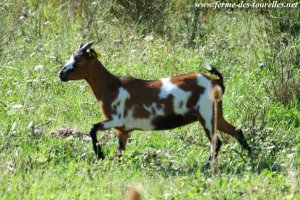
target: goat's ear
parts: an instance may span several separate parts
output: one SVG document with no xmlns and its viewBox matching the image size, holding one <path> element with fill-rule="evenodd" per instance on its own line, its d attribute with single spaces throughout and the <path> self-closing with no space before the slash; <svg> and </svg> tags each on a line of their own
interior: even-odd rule
<svg viewBox="0 0 300 200">
<path fill-rule="evenodd" d="M 83 43 L 81 43 L 78 48 L 79 49 L 81 49 L 83 47 Z"/>
<path fill-rule="evenodd" d="M 97 58 L 98 56 L 96 52 L 92 49 L 89 50 L 89 55 L 93 58 Z"/>
<path fill-rule="evenodd" d="M 90 49 L 90 48 L 93 43 L 94 42 L 90 42 L 81 47 L 82 50 L 85 51 L 89 49 Z"/>
</svg>

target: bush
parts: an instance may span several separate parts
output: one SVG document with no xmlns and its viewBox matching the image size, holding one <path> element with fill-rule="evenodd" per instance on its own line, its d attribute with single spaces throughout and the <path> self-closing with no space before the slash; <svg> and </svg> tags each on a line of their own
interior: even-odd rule
<svg viewBox="0 0 300 200">
<path fill-rule="evenodd" d="M 299 75 L 300 69 L 300 39 L 299 35 L 300 31 L 300 13 L 295 9 L 290 9 L 288 10 L 275 10 L 267 15 L 271 23 L 267 26 L 268 42 L 267 46 L 268 52 L 264 52 L 264 58 L 266 62 L 266 70 L 269 78 L 269 82 L 265 86 L 266 90 L 270 95 L 273 100 L 278 101 L 286 105 L 293 101 L 296 98 L 300 99 L 300 79 Z"/>
<path fill-rule="evenodd" d="M 165 19 L 167 15 L 167 7 L 169 3 L 169 0 L 155 0 L 151 1 L 143 0 L 116 0 L 114 5 L 112 6 L 111 11 L 116 17 L 120 19 L 124 19 L 130 23 L 134 23 L 143 26 L 138 26 L 143 29 L 142 32 L 145 35 L 153 31 L 157 33 L 162 34 L 163 32 Z"/>
</svg>

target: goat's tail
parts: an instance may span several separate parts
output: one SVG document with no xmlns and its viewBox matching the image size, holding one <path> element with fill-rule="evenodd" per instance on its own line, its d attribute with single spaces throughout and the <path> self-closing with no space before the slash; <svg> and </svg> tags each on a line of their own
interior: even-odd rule
<svg viewBox="0 0 300 200">
<path fill-rule="evenodd" d="M 215 75 L 223 82 L 223 77 L 221 73 L 215 68 L 209 65 L 208 64 L 205 68 L 211 73 Z"/>
<path fill-rule="evenodd" d="M 211 160 L 211 166 L 212 172 L 214 175 L 217 171 L 217 159 L 216 161 L 217 141 L 218 139 L 217 134 L 218 126 L 217 128 L 218 121 L 217 123 L 218 117 L 218 102 L 222 100 L 223 96 L 223 93 L 221 87 L 222 86 L 216 85 L 214 86 L 213 87 L 210 96 L 210 98 L 213 102 L 213 113 L 214 118 L 213 123 L 213 130 L 210 134 L 211 138 L 212 151 Z"/>
<path fill-rule="evenodd" d="M 214 116 L 213 125 L 213 130 L 210 134 L 211 138 L 212 151 L 211 154 L 211 164 L 212 172 L 214 175 L 217 171 L 217 164 L 216 155 L 217 141 L 218 139 L 217 134 L 218 126 L 217 128 L 218 121 L 217 123 L 218 117 L 218 102 L 222 100 L 225 89 L 223 81 L 223 77 L 221 73 L 216 69 L 214 67 L 208 66 L 205 68 L 211 73 L 219 78 L 217 81 L 217 84 L 214 84 L 211 91 L 210 95 L 210 99 L 214 102 L 213 105 Z"/>
<path fill-rule="evenodd" d="M 210 96 L 210 99 L 213 101 L 218 102 L 222 100 L 223 96 L 223 92 L 220 86 L 218 85 L 214 85 L 216 86 L 213 86 Z"/>
<path fill-rule="evenodd" d="M 226 93 L 225 92 L 225 88 L 223 80 L 223 75 L 215 68 L 209 65 L 208 64 L 205 68 L 212 74 L 217 76 L 219 79 L 218 83 L 222 90 L 222 94 Z"/>
</svg>

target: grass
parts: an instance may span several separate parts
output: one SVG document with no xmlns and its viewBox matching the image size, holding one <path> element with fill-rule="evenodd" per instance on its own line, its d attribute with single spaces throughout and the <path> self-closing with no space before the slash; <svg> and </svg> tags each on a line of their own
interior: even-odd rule
<svg viewBox="0 0 300 200">
<path fill-rule="evenodd" d="M 275 43 L 283 33 L 278 33 L 275 25 L 271 37 L 270 32 L 271 20 L 263 13 L 253 10 L 247 11 L 241 10 L 213 12 L 212 16 L 208 22 L 202 26 L 205 36 L 198 35 L 195 40 L 195 48 L 188 48 L 187 35 L 181 15 L 186 14 L 180 9 L 167 19 L 170 27 L 175 27 L 170 37 L 152 32 L 144 36 L 134 23 L 127 24 L 123 19 L 113 17 L 109 11 L 111 5 L 103 0 L 93 4 L 89 1 L 82 6 L 79 1 L 50 1 L 42 3 L 31 0 L 26 1 L 3 1 L 0 5 L 0 21 L 1 25 L 0 36 L 0 149 L 0 199 L 123 199 L 128 187 L 132 185 L 141 187 L 144 199 L 300 199 L 299 184 L 299 165 L 300 131 L 299 92 L 288 103 L 278 101 L 272 90 L 272 86 L 280 88 L 281 82 L 271 82 L 272 78 L 283 75 L 290 71 L 293 75 L 290 80 L 299 81 L 299 67 L 296 63 L 297 48 L 300 44 L 299 35 L 289 37 L 289 45 L 283 47 L 281 54 L 276 55 L 276 47 L 271 45 L 269 41 L 273 35 Z M 96 160 L 92 150 L 91 142 L 85 137 L 92 124 L 102 119 L 102 114 L 92 93 L 85 82 L 81 81 L 64 84 L 59 81 L 57 74 L 61 66 L 79 44 L 91 40 L 95 40 L 95 50 L 102 53 L 101 60 L 113 74 L 128 75 L 146 79 L 158 79 L 190 72 L 205 71 L 201 66 L 209 63 L 215 64 L 224 74 L 227 89 L 224 99 L 224 112 L 227 119 L 244 130 L 246 136 L 255 153 L 251 160 L 236 142 L 226 135 L 221 135 L 224 145 L 219 156 L 218 173 L 213 177 L 210 172 L 204 173 L 200 170 L 207 160 L 209 151 L 209 143 L 200 125 L 196 123 L 174 130 L 158 132 L 133 132 L 130 142 L 120 162 L 115 155 L 117 141 L 113 131 L 99 133 L 107 159 L 103 161 Z M 277 61 L 267 58 L 284 54 L 286 47 L 290 64 L 282 70 L 273 70 L 281 66 Z M 61 128 L 76 130 L 83 134 L 64 137 L 58 133 Z M 265 62 L 267 67 L 259 68 L 259 62 Z M 173 1 L 173 8 L 178 9 L 177 1 Z M 122 40 L 121 44 L 115 40 Z"/>
</svg>

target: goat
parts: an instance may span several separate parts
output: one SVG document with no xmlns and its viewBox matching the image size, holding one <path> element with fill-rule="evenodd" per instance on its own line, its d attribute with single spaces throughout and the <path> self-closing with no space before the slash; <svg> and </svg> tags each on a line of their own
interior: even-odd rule
<svg viewBox="0 0 300 200">
<path fill-rule="evenodd" d="M 219 87 L 223 95 L 225 90 L 222 74 L 213 67 L 207 67 L 208 71 L 218 77 L 213 77 L 200 73 L 187 74 L 159 80 L 143 80 L 129 77 L 117 76 L 110 73 L 97 58 L 97 54 L 91 47 L 93 41 L 79 47 L 71 56 L 69 60 L 59 72 L 59 79 L 64 82 L 71 80 L 86 80 L 97 99 L 102 110 L 106 120 L 94 124 L 90 131 L 90 135 L 92 139 L 93 149 L 98 158 L 104 159 L 104 155 L 100 145 L 98 143 L 96 134 L 98 130 L 102 131 L 114 128 L 117 134 L 119 143 L 118 147 L 118 151 L 122 152 L 125 148 L 129 136 L 129 132 L 136 130 L 164 130 L 176 128 L 197 121 L 201 123 L 208 138 L 211 142 L 211 151 L 209 160 L 217 156 L 222 144 L 220 138 L 216 136 L 216 147 L 213 147 L 212 137 L 216 128 L 221 131 L 233 137 L 251 154 L 251 150 L 245 139 L 242 131 L 237 129 L 223 118 L 222 107 L 222 101 L 216 101 L 211 98 L 214 94 L 210 94 L 215 86 Z M 214 111 L 214 104 L 218 104 L 215 107 L 217 112 Z M 215 126 L 214 121 L 217 121 Z"/>
</svg>

